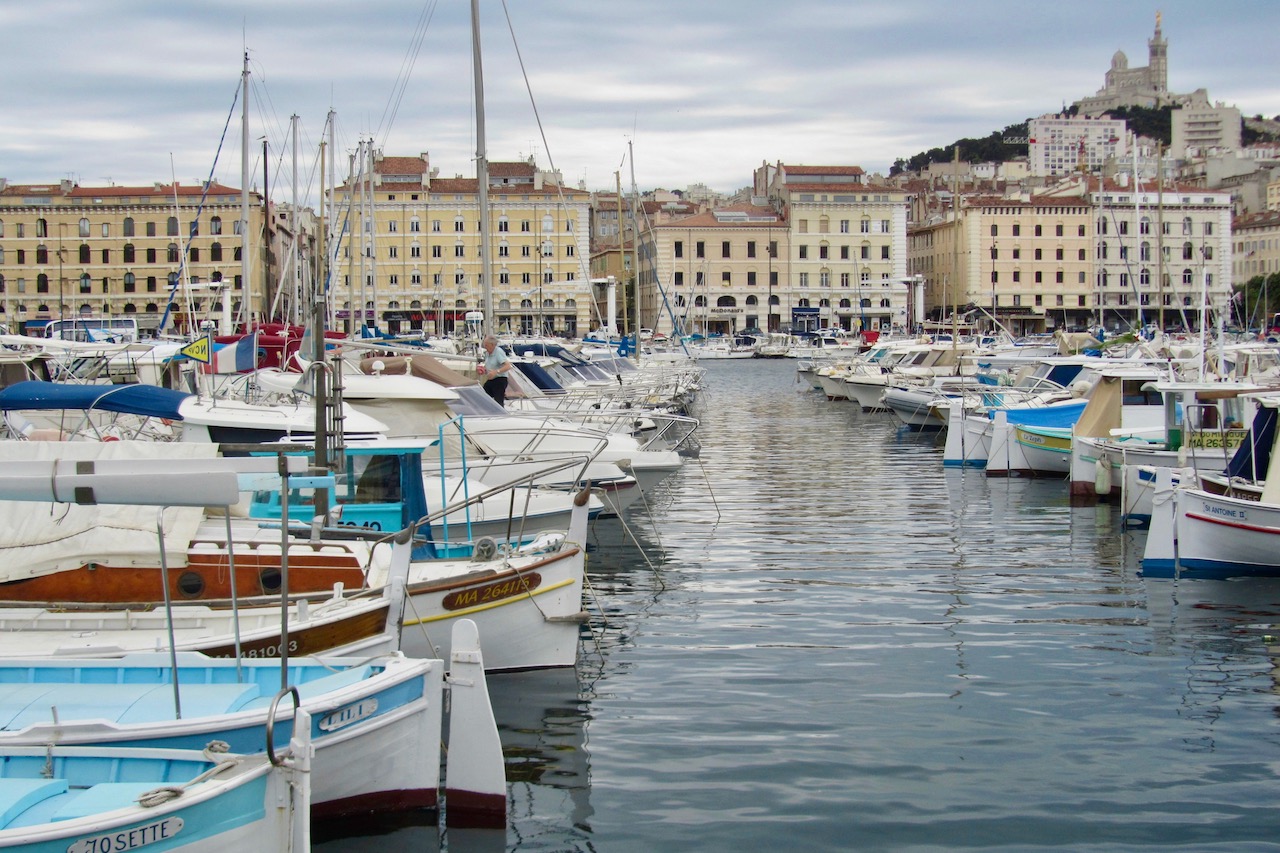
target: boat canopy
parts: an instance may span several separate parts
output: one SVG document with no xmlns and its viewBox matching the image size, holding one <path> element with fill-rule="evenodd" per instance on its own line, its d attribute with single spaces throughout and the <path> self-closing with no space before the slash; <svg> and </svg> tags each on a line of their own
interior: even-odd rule
<svg viewBox="0 0 1280 853">
<path fill-rule="evenodd" d="M 1005 411 L 1008 424 L 1035 427 L 1068 428 L 1074 425 L 1079 419 L 1086 405 L 1086 400 L 1055 406 L 1023 407 L 1015 407 L 1001 410 L 997 409 L 988 409 L 987 416 L 993 420 L 997 411 Z"/>
<path fill-rule="evenodd" d="M 588 360 L 577 353 L 561 345 L 538 342 L 510 344 L 504 348 L 516 355 L 527 357 L 540 357 L 553 358 L 567 365 L 585 364 Z"/>
<path fill-rule="evenodd" d="M 16 383 L 0 390 L 0 411 L 23 410 L 96 410 L 176 420 L 183 420 L 178 406 L 193 394 L 145 384 L 115 385 L 84 385 L 29 380 Z"/>
<path fill-rule="evenodd" d="M 1256 413 L 1250 429 L 1250 436 L 1237 449 L 1226 470 L 1226 474 L 1232 478 L 1242 478 L 1255 482 L 1262 481 L 1267 477 L 1277 424 L 1277 409 L 1269 406 L 1261 406 Z"/>
<path fill-rule="evenodd" d="M 523 374 L 540 390 L 551 393 L 563 393 L 564 389 L 556 379 L 551 376 L 547 370 L 535 362 L 525 361 L 517 361 L 512 364 Z"/>
</svg>

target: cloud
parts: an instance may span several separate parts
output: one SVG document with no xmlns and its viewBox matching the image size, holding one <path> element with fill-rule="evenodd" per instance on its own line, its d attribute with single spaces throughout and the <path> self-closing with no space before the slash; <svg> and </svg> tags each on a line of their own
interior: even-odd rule
<svg viewBox="0 0 1280 853">
<path fill-rule="evenodd" d="M 853 164 L 883 172 L 894 160 L 965 137 L 980 137 L 1097 91 L 1115 51 L 1122 48 L 1135 66 L 1144 64 L 1156 8 L 1092 0 L 1056 5 L 994 0 L 955 3 L 938 0 L 794 0 L 784 6 L 763 0 L 616 0 L 604 4 L 571 0 L 488 0 L 481 4 L 488 156 L 497 161 L 535 154 L 544 166 L 550 156 L 568 179 L 608 190 L 630 141 L 635 145 L 637 181 L 674 188 L 701 181 L 726 191 L 745 185 L 761 161 Z M 6 46 L 2 67 L 13 84 L 6 91 L 6 134 L 0 140 L 0 169 L 9 181 L 45 182 L 69 175 L 131 183 L 192 179 L 210 172 L 234 186 L 240 182 L 238 109 L 232 114 L 245 48 L 250 54 L 252 166 L 259 173 L 263 137 L 273 171 L 290 152 L 289 116 L 299 115 L 302 159 L 314 162 L 330 108 L 337 112 L 337 145 L 344 154 L 370 136 L 390 154 L 429 153 L 444 174 L 471 173 L 475 142 L 469 3 L 332 0 L 223 0 L 215 4 L 172 3 L 167 0 L 52 1 L 0 6 Z M 1277 4 L 1251 4 L 1247 16 L 1185 0 L 1161 3 L 1174 91 L 1208 88 L 1211 98 L 1237 104 L 1246 115 L 1280 113 L 1280 78 L 1275 73 L 1271 41 L 1280 21 Z"/>
</svg>

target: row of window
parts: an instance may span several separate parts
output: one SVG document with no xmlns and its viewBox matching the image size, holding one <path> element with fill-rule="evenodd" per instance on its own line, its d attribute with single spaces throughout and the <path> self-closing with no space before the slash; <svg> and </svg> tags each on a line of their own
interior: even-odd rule
<svg viewBox="0 0 1280 853">
<path fill-rule="evenodd" d="M 556 228 L 553 216 L 547 215 L 541 219 L 541 233 L 553 233 Z M 409 233 L 418 233 L 422 232 L 422 220 L 414 214 L 408 221 Z M 453 231 L 457 233 L 465 233 L 467 229 L 467 222 L 461 215 L 454 218 Z M 497 231 L 501 233 L 511 232 L 511 222 L 505 215 L 498 218 Z M 521 220 L 519 229 L 520 233 L 533 233 L 532 220 Z M 388 233 L 399 233 L 399 220 L 385 220 Z M 435 218 L 431 223 L 431 230 L 434 234 L 443 232 L 443 221 Z M 574 219 L 567 219 L 565 223 L 565 233 L 573 233 L 575 229 Z M 369 219 L 364 221 L 364 232 L 372 233 L 375 220 Z M 475 220 L 474 231 L 479 232 L 479 221 Z"/>
<path fill-rule="evenodd" d="M 46 239 L 50 237 L 48 220 L 39 217 L 35 222 L 34 235 L 35 239 Z M 92 238 L 92 227 L 89 219 L 81 218 L 78 222 L 78 238 Z M 122 236 L 127 237 L 137 236 L 135 219 L 126 216 L 122 225 Z M 172 216 L 165 221 L 166 236 L 179 236 L 179 219 Z M 222 218 L 213 215 L 210 219 L 210 234 L 215 236 L 223 234 Z M 148 220 L 145 224 L 145 237 L 157 237 L 157 222 Z M 19 222 L 14 224 L 15 238 L 26 238 L 26 223 Z M 100 226 L 100 237 L 111 238 L 111 223 L 103 222 Z M 199 220 L 190 222 L 188 234 L 192 237 L 199 236 Z M 0 238 L 6 237 L 4 220 L 0 220 Z M 240 223 L 237 219 L 233 226 L 233 233 L 240 234 Z"/>
<path fill-rule="evenodd" d="M 870 244 L 863 243 L 859 248 L 859 259 L 864 260 L 872 260 L 876 249 Z M 880 245 L 878 255 L 879 260 L 891 260 L 890 245 Z M 828 244 L 819 244 L 817 259 L 822 260 L 829 259 L 830 255 Z M 851 260 L 851 247 L 845 245 L 840 247 L 840 260 Z M 798 248 L 798 256 L 800 260 L 809 259 L 809 246 L 801 244 Z"/>
<path fill-rule="evenodd" d="M 122 309 L 124 314 L 134 314 L 139 313 L 156 314 L 160 313 L 161 306 L 155 302 L 146 304 L 140 313 L 138 306 L 133 303 L 126 303 Z M 97 312 L 97 306 L 86 303 L 78 307 L 78 314 L 88 314 Z M 37 315 L 48 315 L 53 313 L 49 304 L 43 303 L 37 305 L 35 310 Z M 11 306 L 14 314 L 21 315 L 28 313 L 28 307 L 24 304 L 21 303 Z M 171 312 L 180 312 L 185 309 L 176 303 L 170 303 L 167 309 Z M 211 305 L 210 310 L 216 312 L 222 310 L 222 302 L 216 302 Z M 194 311 L 203 311 L 200 301 L 196 299 L 191 306 Z M 234 302 L 232 308 L 233 312 L 238 312 L 240 307 L 239 302 Z M 0 303 L 0 315 L 5 312 L 5 306 Z"/>
<path fill-rule="evenodd" d="M 50 276 L 42 273 L 35 277 L 35 293 L 52 293 Z M 138 278 L 131 272 L 124 275 L 122 280 L 122 293 L 138 292 Z M 94 280 L 86 273 L 82 273 L 76 281 L 79 293 L 88 294 L 92 292 Z M 158 292 L 159 288 L 157 276 L 148 276 L 144 282 L 145 292 Z M 17 278 L 12 281 L 13 293 L 27 293 L 26 278 Z M 104 277 L 100 280 L 102 294 L 111 294 L 111 277 Z M 170 272 L 166 279 L 166 287 L 171 288 L 177 285 L 179 278 L 178 273 Z M 0 273 L 0 293 L 7 293 L 10 283 Z M 214 272 L 209 281 L 216 283 L 224 280 L 221 272 Z M 232 288 L 239 290 L 242 286 L 242 277 L 235 275 Z M 199 284 L 201 280 L 197 275 L 189 278 L 190 284 Z"/>
<path fill-rule="evenodd" d="M 1120 218 L 1116 223 L 1117 234 L 1124 236 L 1130 233 L 1130 220 Z M 1139 222 L 1139 234 L 1151 234 L 1152 220 L 1144 216 Z M 1182 221 L 1182 235 L 1193 235 L 1194 227 L 1193 220 L 1186 216 Z M 1110 228 L 1108 219 L 1104 217 L 1098 220 L 1098 229 L 1100 234 L 1108 234 Z M 1211 236 L 1214 232 L 1214 222 L 1205 220 L 1202 224 L 1202 235 Z M 1013 223 L 1009 228 L 1012 236 L 1021 236 L 1021 223 Z M 1065 226 L 1057 223 L 1054 227 L 1054 236 L 1061 237 L 1065 236 Z M 994 222 L 990 227 L 990 236 L 995 237 L 1000 236 L 1000 225 Z M 1037 223 L 1034 227 L 1034 237 L 1044 236 L 1044 226 Z M 1171 232 L 1171 222 L 1162 222 L 1162 233 L 1168 236 Z M 1080 223 L 1076 229 L 1078 237 L 1086 237 L 1086 226 Z"/>
<path fill-rule="evenodd" d="M 706 258 L 706 241 L 696 241 L 694 245 L 694 258 Z M 676 240 L 673 244 L 674 258 L 685 258 L 684 241 Z M 746 258 L 757 258 L 757 241 L 747 241 L 746 246 Z M 769 241 L 767 246 L 768 258 L 778 258 L 778 241 Z M 721 258 L 731 258 L 731 241 L 722 241 L 721 252 Z"/>
<path fill-rule="evenodd" d="M 872 233 L 882 233 L 887 234 L 892 232 L 892 221 L 888 219 L 874 220 L 863 217 L 859 222 L 859 233 L 867 234 Z M 830 224 L 828 219 L 824 217 L 818 220 L 818 228 L 817 233 L 830 233 Z M 807 219 L 797 219 L 797 233 L 809 233 L 809 223 Z M 851 233 L 851 220 L 839 220 L 839 233 Z"/>
<path fill-rule="evenodd" d="M 553 271 L 544 271 L 541 276 L 542 284 L 552 284 L 558 281 L 575 281 L 575 272 L 565 272 L 559 280 Z M 502 270 L 497 273 L 497 282 L 499 286 L 507 286 L 512 284 L 512 276 L 508 270 Z M 467 285 L 469 275 L 465 271 L 458 270 L 453 273 L 454 284 L 460 287 Z M 409 275 L 409 287 L 420 287 L 423 280 L 420 271 L 414 269 Z M 389 274 L 386 281 L 390 287 L 400 287 L 400 274 Z M 531 286 L 533 282 L 531 273 L 525 271 L 521 276 L 520 286 Z M 433 273 L 432 278 L 432 286 L 437 288 L 441 286 L 444 280 L 442 273 Z M 373 286 L 374 282 L 372 275 L 367 275 L 365 279 L 367 286 Z M 343 286 L 350 286 L 350 275 L 343 275 Z M 482 284 L 484 276 L 476 275 L 477 284 Z"/>
<path fill-rule="evenodd" d="M 1191 286 L 1199 283 L 1193 270 L 1187 268 L 1182 271 L 1181 279 L 1183 286 Z M 1149 287 L 1151 282 L 1151 270 L 1142 268 L 1138 277 L 1140 286 Z M 1130 286 L 1130 274 L 1122 271 L 1119 275 L 1119 287 L 1124 288 Z M 1109 286 L 1110 274 L 1104 270 L 1099 273 L 1099 283 L 1101 287 Z M 1055 284 L 1065 284 L 1065 272 L 1059 269 L 1055 274 Z M 1011 282 L 1018 283 L 1022 282 L 1021 270 L 1013 270 L 1011 274 Z M 1036 270 L 1034 274 L 1034 283 L 1040 284 L 1044 282 L 1043 271 Z M 991 281 L 993 285 L 1001 282 L 1001 273 L 993 270 L 991 274 Z M 1086 283 L 1086 272 L 1080 270 L 1077 274 L 1077 283 Z M 1164 283 L 1166 287 L 1170 285 L 1171 278 L 1169 273 L 1164 273 Z M 1208 274 L 1207 281 L 1212 284 L 1212 274 Z"/>
<path fill-rule="evenodd" d="M 1181 260 L 1196 260 L 1196 249 L 1191 242 L 1185 242 L 1181 248 Z M 1143 242 L 1139 248 L 1139 256 L 1141 261 L 1150 261 L 1152 254 L 1150 243 Z M 1200 247 L 1200 252 L 1204 260 L 1212 260 L 1214 256 L 1213 245 L 1205 244 Z M 1099 259 L 1104 260 L 1109 258 L 1109 244 L 1103 242 L 1099 247 Z M 1119 250 L 1119 259 L 1124 260 L 1129 258 L 1129 246 L 1120 245 Z M 1171 260 L 1173 246 L 1162 246 L 1162 254 L 1165 261 Z"/>
<path fill-rule="evenodd" d="M 1184 287 L 1200 286 L 1202 280 L 1192 269 L 1183 269 L 1181 276 L 1181 282 Z M 1139 274 L 1139 286 L 1144 287 L 1150 287 L 1152 277 L 1149 269 L 1143 268 Z M 1101 270 L 1098 275 L 1098 284 L 1105 289 L 1110 283 L 1110 276 L 1107 270 Z M 1130 277 L 1128 273 L 1119 273 L 1119 286 L 1124 289 L 1130 285 Z M 1162 274 L 1162 287 L 1166 289 L 1171 288 L 1172 281 L 1171 274 L 1166 272 Z M 1204 287 L 1212 288 L 1214 279 L 1212 273 L 1208 273 L 1203 276 Z"/>
<path fill-rule="evenodd" d="M 1194 224 L 1191 217 L 1183 217 L 1181 224 L 1181 233 L 1185 236 L 1191 236 L 1194 232 Z M 1139 222 L 1139 233 L 1144 235 L 1152 233 L 1152 220 L 1147 217 L 1142 217 Z M 1119 219 L 1116 224 L 1118 234 L 1125 235 L 1130 234 L 1130 221 L 1126 219 Z M 1202 234 L 1206 236 L 1214 235 L 1214 222 L 1206 220 L 1202 224 Z M 1099 220 L 1099 234 L 1105 234 L 1109 233 L 1108 219 L 1104 217 Z M 1172 223 L 1164 220 L 1161 224 L 1161 233 L 1166 236 L 1172 233 Z"/>
<path fill-rule="evenodd" d="M 34 251 L 35 265 L 49 265 L 50 248 L 41 243 Z M 92 263 L 92 252 L 89 244 L 79 244 L 76 263 L 85 264 Z M 122 263 L 128 264 L 137 263 L 137 250 L 133 244 L 125 244 L 122 250 L 123 259 Z M 209 248 L 209 262 L 222 262 L 224 253 L 222 244 L 215 242 Z M 166 263 L 179 263 L 180 252 L 178 244 L 170 243 L 166 250 Z M 153 264 L 158 262 L 158 249 L 150 247 L 144 251 L 145 263 Z M 200 262 L 201 254 L 200 247 L 188 246 L 187 256 L 190 262 Z M 14 251 L 16 265 L 23 265 L 27 263 L 27 252 L 23 249 L 18 249 Z M 111 249 L 100 249 L 101 264 L 111 264 Z M 239 261 L 242 255 L 241 247 L 236 246 L 233 251 L 234 260 Z M 0 265 L 6 264 L 6 253 L 4 247 L 0 247 Z"/>
<path fill-rule="evenodd" d="M 818 273 L 819 287 L 830 288 L 832 283 L 832 275 L 830 271 L 824 270 Z M 852 273 L 842 271 L 839 275 L 839 286 L 846 288 L 853 286 Z M 673 275 L 673 287 L 678 289 L 684 286 L 686 282 L 684 271 L 676 271 Z M 812 277 L 809 272 L 800 272 L 798 276 L 798 287 L 808 288 Z M 859 274 L 858 287 L 870 286 L 872 281 L 870 272 L 865 270 Z M 747 288 L 757 286 L 758 280 L 756 271 L 749 271 L 744 275 Z M 732 271 L 721 271 L 721 284 L 726 287 L 734 286 Z M 694 287 L 702 287 L 707 283 L 704 272 L 696 272 L 694 278 Z M 769 271 L 769 287 L 776 287 L 779 283 L 779 272 Z M 889 286 L 892 282 L 888 273 L 882 273 L 880 279 L 881 286 Z"/>
<path fill-rule="evenodd" d="M 545 258 L 554 258 L 554 245 L 549 241 L 544 241 L 540 247 L 539 256 Z M 497 246 L 497 256 L 501 258 L 511 257 L 509 244 L 504 241 Z M 422 258 L 422 248 L 419 244 L 415 243 L 409 247 L 409 258 Z M 459 243 L 454 246 L 453 258 L 466 258 L 465 244 Z M 443 246 L 434 243 L 431 247 L 431 258 L 444 258 Z M 521 257 L 528 258 L 534 257 L 533 247 L 525 245 L 521 247 Z M 564 257 L 575 257 L 576 251 L 574 244 L 570 243 L 565 245 Z M 391 259 L 399 258 L 399 246 L 389 246 L 387 257 Z M 350 248 L 344 248 L 344 257 L 350 257 Z M 477 255 L 480 250 L 476 248 Z"/>
</svg>

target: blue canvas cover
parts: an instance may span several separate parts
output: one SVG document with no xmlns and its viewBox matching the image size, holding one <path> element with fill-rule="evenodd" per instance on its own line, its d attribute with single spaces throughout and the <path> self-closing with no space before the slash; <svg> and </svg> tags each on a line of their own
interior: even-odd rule
<svg viewBox="0 0 1280 853">
<path fill-rule="evenodd" d="M 1009 425 L 1062 428 L 1073 426 L 1082 413 L 1086 403 L 1082 401 L 1077 404 L 1058 406 L 1049 406 L 1029 408 L 1012 408 L 1005 410 Z M 994 418 L 995 410 L 990 410 L 987 416 Z"/>
<path fill-rule="evenodd" d="M 96 410 L 181 420 L 178 408 L 181 402 L 193 394 L 149 385 L 80 385 L 32 380 L 12 384 L 0 391 L 0 411 L 21 410 Z"/>
<path fill-rule="evenodd" d="M 1249 438 L 1240 445 L 1226 469 L 1227 476 L 1258 482 L 1266 478 L 1275 435 L 1277 416 L 1277 408 L 1263 406 L 1258 409 L 1251 426 Z"/>
</svg>

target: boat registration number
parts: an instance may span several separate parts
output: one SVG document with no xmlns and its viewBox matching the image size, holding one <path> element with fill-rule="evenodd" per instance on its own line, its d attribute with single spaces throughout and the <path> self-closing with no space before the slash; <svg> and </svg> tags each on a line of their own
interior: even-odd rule
<svg viewBox="0 0 1280 853">
<path fill-rule="evenodd" d="M 116 832 L 82 839 L 69 846 L 68 853 L 118 853 L 124 851 L 137 849 L 172 838 L 182 831 L 185 822 L 179 817 L 171 817 L 166 819 Z"/>
<path fill-rule="evenodd" d="M 455 610 L 482 605 L 524 594 L 538 588 L 542 582 L 538 573 L 525 573 L 525 574 L 503 581 L 452 593 L 444 597 L 442 604 L 446 610 Z"/>
<path fill-rule="evenodd" d="M 372 716 L 377 712 L 378 702 L 376 698 L 371 697 L 362 701 L 343 708 L 324 717 L 318 724 L 320 729 L 327 732 L 336 730 L 355 723 Z"/>
</svg>

